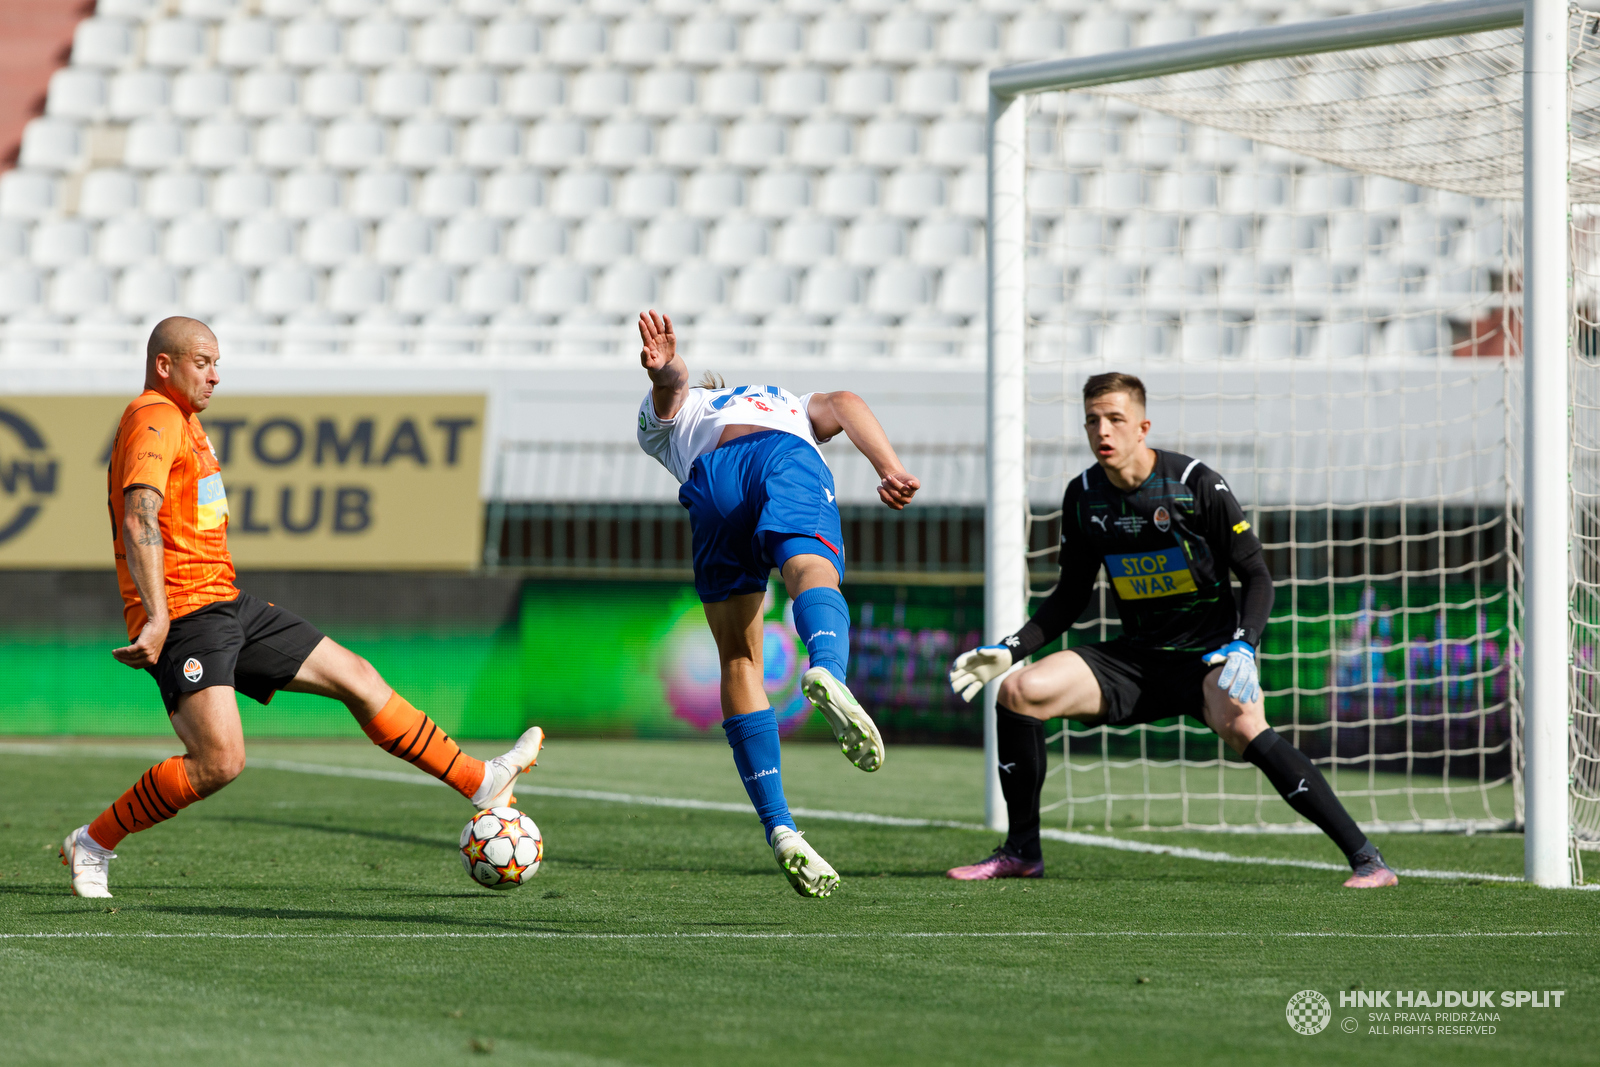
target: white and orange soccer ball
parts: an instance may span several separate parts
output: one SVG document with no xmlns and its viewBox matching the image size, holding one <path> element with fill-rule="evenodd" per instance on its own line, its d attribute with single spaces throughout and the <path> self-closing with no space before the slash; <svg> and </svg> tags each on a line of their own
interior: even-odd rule
<svg viewBox="0 0 1600 1067">
<path fill-rule="evenodd" d="M 543 845 L 541 831 L 530 817 L 512 807 L 497 807 L 476 813 L 463 829 L 460 840 L 460 854 L 468 875 L 481 885 L 494 890 L 507 890 L 519 887 L 537 873 L 543 856 Z"/>
</svg>

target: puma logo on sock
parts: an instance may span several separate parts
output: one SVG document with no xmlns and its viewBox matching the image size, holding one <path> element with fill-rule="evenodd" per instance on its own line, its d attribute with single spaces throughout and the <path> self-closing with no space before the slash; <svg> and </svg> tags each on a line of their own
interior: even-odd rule
<svg viewBox="0 0 1600 1067">
<path fill-rule="evenodd" d="M 1015 761 L 1010 763 L 1002 763 L 998 764 L 1000 770 L 1004 771 L 1009 774 L 1016 765 Z"/>
<path fill-rule="evenodd" d="M 1306 779 L 1300 779 L 1298 788 L 1285 797 L 1286 800 L 1290 800 L 1301 793 L 1308 793 L 1309 789 L 1306 783 Z"/>
</svg>

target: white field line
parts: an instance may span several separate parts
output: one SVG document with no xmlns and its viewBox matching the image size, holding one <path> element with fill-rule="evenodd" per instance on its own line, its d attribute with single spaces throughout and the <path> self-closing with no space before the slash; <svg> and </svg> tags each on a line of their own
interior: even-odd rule
<svg viewBox="0 0 1600 1067">
<path fill-rule="evenodd" d="M 1349 866 L 1322 861 L 1239 855 L 1224 852 L 1130 840 L 1043 827 L 1041 838 L 1074 845 L 1216 863 L 1282 867 L 1345 872 Z M 687 810 L 703 810 L 749 815 L 754 814 L 748 804 L 541 786 L 519 782 L 516 791 L 530 795 Z M 270 759 L 247 758 L 247 765 L 259 769 L 437 787 L 445 784 L 420 772 L 374 769 Z M 990 833 L 982 824 L 796 807 L 790 809 L 797 818 L 909 828 L 941 828 Z M 143 750 L 113 746 L 87 746 L 22 743 L 2 743 L 0 754 L 35 754 L 108 756 L 171 755 L 172 749 Z M 1453 881 L 1524 882 L 1520 877 L 1495 873 L 1422 869 L 1397 869 L 1399 874 L 1416 878 Z M 1584 890 L 1600 890 L 1600 883 L 1575 887 Z"/>
<path fill-rule="evenodd" d="M 352 933 L 330 932 L 307 933 L 141 932 L 58 932 L 0 933 L 0 940 L 115 939 L 317 940 L 406 940 L 505 939 L 622 941 L 649 940 L 887 939 L 1152 938 L 1315 938 L 1403 940 L 1594 937 L 1595 933 L 1560 931 L 1412 933 L 1374 933 L 1234 931 L 1195 932 L 1185 931 L 1092 931 L 894 932 L 872 931 L 844 932 L 790 932 L 584 933 L 580 932 L 526 931 L 453 933 Z"/>
</svg>

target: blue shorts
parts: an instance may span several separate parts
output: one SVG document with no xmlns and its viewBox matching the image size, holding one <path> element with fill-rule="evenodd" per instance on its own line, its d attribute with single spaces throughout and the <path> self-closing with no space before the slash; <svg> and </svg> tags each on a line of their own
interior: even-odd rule
<svg viewBox="0 0 1600 1067">
<path fill-rule="evenodd" d="M 703 603 L 721 602 L 735 595 L 766 591 L 771 570 L 797 554 L 814 554 L 829 558 L 843 579 L 844 569 L 842 528 L 831 472 L 813 446 L 797 435 L 771 430 L 739 438 L 695 459 L 689 479 L 680 489 L 679 500 L 690 512 L 696 590 Z"/>
</svg>

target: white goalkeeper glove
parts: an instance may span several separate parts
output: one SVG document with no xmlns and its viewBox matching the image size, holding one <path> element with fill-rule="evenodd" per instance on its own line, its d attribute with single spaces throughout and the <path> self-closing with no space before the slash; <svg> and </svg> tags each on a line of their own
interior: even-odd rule
<svg viewBox="0 0 1600 1067">
<path fill-rule="evenodd" d="M 1204 662 L 1209 665 L 1225 664 L 1217 683 L 1220 688 L 1226 690 L 1232 698 L 1246 704 L 1253 703 L 1261 697 L 1259 677 L 1254 648 L 1245 641 L 1235 640 L 1204 656 Z"/>
<path fill-rule="evenodd" d="M 980 647 L 962 654 L 956 658 L 949 673 L 951 689 L 968 702 L 989 682 L 1003 674 L 1013 666 L 1012 652 L 1004 644 Z"/>
</svg>

